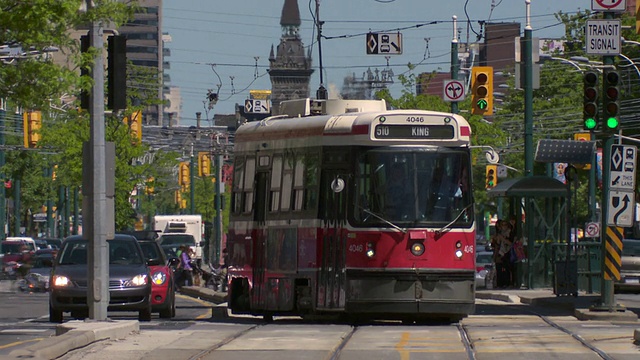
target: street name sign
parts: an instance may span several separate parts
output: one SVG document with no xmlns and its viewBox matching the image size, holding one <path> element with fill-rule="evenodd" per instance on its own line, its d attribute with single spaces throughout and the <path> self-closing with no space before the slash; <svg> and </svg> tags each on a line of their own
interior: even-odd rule
<svg viewBox="0 0 640 360">
<path fill-rule="evenodd" d="M 399 31 L 395 33 L 368 33 L 366 37 L 366 44 L 367 54 L 396 55 L 402 54 L 402 35 Z"/>
<path fill-rule="evenodd" d="M 626 11 L 626 0 L 592 0 L 591 10 L 595 11 L 612 12 L 622 12 Z"/>
<path fill-rule="evenodd" d="M 585 26 L 586 46 L 586 53 L 593 55 L 619 55 L 621 51 L 621 19 L 588 19 Z"/>
<path fill-rule="evenodd" d="M 465 90 L 464 85 L 462 81 L 456 80 L 443 80 L 443 100 L 449 102 L 456 102 L 464 100 Z"/>
<path fill-rule="evenodd" d="M 612 145 L 611 150 L 610 167 L 609 188 L 615 190 L 634 191 L 635 187 L 635 181 L 636 155 L 637 151 L 636 146 L 630 145 Z"/>
</svg>

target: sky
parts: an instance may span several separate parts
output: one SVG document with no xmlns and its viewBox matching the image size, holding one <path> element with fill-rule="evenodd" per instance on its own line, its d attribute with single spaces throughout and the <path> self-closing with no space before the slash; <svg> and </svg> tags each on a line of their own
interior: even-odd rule
<svg viewBox="0 0 640 360">
<path fill-rule="evenodd" d="M 195 125 L 196 112 L 201 112 L 203 120 L 211 120 L 214 114 L 234 114 L 236 104 L 244 105 L 244 100 L 249 98 L 249 90 L 271 90 L 271 83 L 267 72 L 271 47 L 278 45 L 282 32 L 279 23 L 284 0 L 164 0 L 163 15 L 163 31 L 171 36 L 172 42 L 165 45 L 172 53 L 164 60 L 170 62 L 169 74 L 172 86 L 179 86 L 182 97 L 181 125 Z M 344 77 L 353 74 L 359 79 L 368 68 L 382 70 L 388 66 L 384 55 L 366 55 L 366 32 L 401 32 L 403 43 L 402 55 L 389 55 L 389 66 L 395 75 L 395 82 L 389 86 L 392 96 L 398 96 L 403 88 L 396 76 L 409 72 L 408 63 L 417 65 L 413 72 L 449 71 L 451 43 L 453 36 L 452 16 L 457 16 L 460 43 L 475 42 L 480 29 L 479 21 L 494 22 L 520 22 L 524 31 L 526 12 L 525 0 L 319 0 L 319 20 L 324 21 L 321 44 L 322 50 L 323 81 L 331 99 L 341 89 Z M 534 38 L 560 38 L 565 30 L 553 16 L 560 11 L 571 14 L 591 7 L 591 0 L 531 0 L 531 23 Z M 301 20 L 300 36 L 305 47 L 311 46 L 314 71 L 310 85 L 310 96 L 314 97 L 320 81 L 317 41 L 311 8 L 315 11 L 316 0 L 298 0 Z M 205 101 L 209 88 L 219 94 L 219 101 L 209 110 Z"/>
</svg>

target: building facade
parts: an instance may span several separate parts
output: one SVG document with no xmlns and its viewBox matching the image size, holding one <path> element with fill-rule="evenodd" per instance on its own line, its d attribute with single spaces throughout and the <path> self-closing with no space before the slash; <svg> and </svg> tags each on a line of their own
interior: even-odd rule
<svg viewBox="0 0 640 360">
<path fill-rule="evenodd" d="M 285 0 L 283 8 L 280 22 L 282 29 L 282 35 L 279 44 L 274 53 L 274 47 L 272 46 L 269 58 L 270 66 L 268 71 L 272 85 L 272 91 L 271 95 L 272 105 L 272 114 L 274 109 L 278 109 L 280 101 L 309 97 L 309 91 L 310 77 L 314 70 L 311 68 L 312 62 L 310 56 L 306 54 L 304 45 L 299 35 L 299 31 L 301 23 L 298 4 L 297 0 Z"/>
</svg>

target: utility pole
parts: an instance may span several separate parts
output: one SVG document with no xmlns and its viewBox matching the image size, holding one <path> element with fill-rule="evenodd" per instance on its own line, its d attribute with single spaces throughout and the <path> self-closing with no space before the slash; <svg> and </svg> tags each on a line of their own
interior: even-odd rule
<svg viewBox="0 0 640 360">
<path fill-rule="evenodd" d="M 453 23 L 453 36 L 451 46 L 451 80 L 457 80 L 458 78 L 459 67 L 458 50 L 457 25 L 457 15 L 452 15 Z M 451 112 L 455 114 L 459 113 L 458 102 L 456 101 L 451 101 Z"/>
<path fill-rule="evenodd" d="M 190 214 L 195 214 L 195 171 L 194 150 L 194 146 L 192 142 L 191 146 L 190 161 L 189 167 L 190 165 Z"/>
<path fill-rule="evenodd" d="M 320 0 L 316 0 L 316 15 L 317 37 L 318 47 L 319 65 L 320 81 L 320 85 L 317 91 L 316 96 L 317 99 L 327 99 L 328 97 L 327 91 L 323 84 L 323 74 L 322 51 L 321 43 L 322 33 L 322 27 L 323 23 L 320 19 L 319 11 L 320 5 Z"/>
<path fill-rule="evenodd" d="M 96 50 L 91 72 L 93 83 L 90 95 L 90 138 L 88 146 L 89 155 L 83 165 L 85 174 L 89 174 L 87 181 L 89 185 L 86 195 L 88 196 L 87 208 L 89 216 L 85 217 L 86 224 L 83 233 L 88 241 L 88 265 L 89 271 L 87 290 L 88 294 L 89 318 L 104 322 L 107 318 L 107 309 L 109 302 L 109 278 L 107 233 L 110 225 L 112 228 L 115 224 L 108 224 L 107 208 L 106 137 L 104 114 L 104 61 L 103 54 L 104 44 L 102 22 L 92 21 L 90 25 L 89 37 L 90 45 Z M 92 11 L 95 6 L 91 0 L 86 0 L 86 11 Z"/>
<path fill-rule="evenodd" d="M 524 108 L 525 112 L 524 117 L 525 155 L 525 177 L 529 177 L 533 176 L 533 97 L 533 70 L 532 37 L 531 14 L 531 0 L 525 0 L 526 10 L 526 23 L 523 42 L 521 45 L 522 49 L 522 56 L 524 60 L 525 71 L 524 86 Z M 527 232 L 526 236 L 528 249 L 535 249 L 534 237 L 535 238 L 533 221 L 534 217 L 534 212 L 529 198 L 525 198 L 525 221 Z M 527 283 L 528 288 L 533 288 L 533 272 L 529 268 Z M 527 266 L 531 267 L 535 255 L 535 251 L 528 251 L 528 257 Z"/>
<path fill-rule="evenodd" d="M 6 226 L 6 192 L 4 174 L 0 174 L 0 179 L 2 183 L 0 187 L 0 240 L 4 240 L 6 238 L 6 234 L 5 230 Z M 5 165 L 5 152 L 4 148 L 5 144 L 5 120 L 6 112 L 4 108 L 0 108 L 0 168 Z M 4 106 L 4 103 L 1 104 Z"/>
<path fill-rule="evenodd" d="M 216 261 L 215 265 L 220 262 L 220 249 L 222 241 L 222 198 L 221 194 L 223 191 L 222 173 L 223 155 L 223 151 L 220 146 L 219 137 L 217 133 L 216 138 L 215 170 L 216 171 L 215 196 L 215 201 L 216 213 L 214 231 L 215 229 L 215 248 L 214 252 Z"/>
</svg>

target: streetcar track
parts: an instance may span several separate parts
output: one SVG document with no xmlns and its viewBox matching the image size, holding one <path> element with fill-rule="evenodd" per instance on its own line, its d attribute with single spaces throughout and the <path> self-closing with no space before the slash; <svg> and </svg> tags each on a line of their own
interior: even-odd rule
<svg viewBox="0 0 640 360">
<path fill-rule="evenodd" d="M 581 336 L 566 328 L 554 322 L 545 316 L 544 316 L 533 311 L 529 310 L 529 312 L 539 317 L 546 323 L 554 328 L 563 332 L 569 335 L 586 347 L 594 352 L 604 360 L 614 360 L 614 358 L 610 356 L 603 351 L 599 349 L 591 344 Z"/>
<path fill-rule="evenodd" d="M 343 337 L 341 342 L 332 352 L 329 358 L 327 359 L 331 360 L 335 360 L 339 359 L 340 354 L 343 349 L 352 337 L 354 333 L 358 330 L 358 326 L 353 326 L 350 331 L 347 335 Z"/>
<path fill-rule="evenodd" d="M 263 325 L 254 325 L 250 327 L 228 337 L 219 342 L 212 346 L 207 349 L 203 350 L 197 354 L 189 358 L 189 360 L 200 360 L 205 356 L 225 345 L 241 337 L 247 333 Z"/>
<path fill-rule="evenodd" d="M 458 328 L 461 338 L 461 340 L 465 347 L 465 350 L 467 354 L 469 360 L 475 360 L 476 358 L 475 349 L 474 351 L 473 345 L 469 337 L 469 335 L 466 329 L 461 323 L 457 323 L 456 326 Z"/>
<path fill-rule="evenodd" d="M 548 325 L 555 329 L 563 332 L 568 335 L 569 335 L 577 341 L 582 345 L 595 353 L 601 358 L 605 360 L 614 360 L 614 358 L 609 355 L 605 352 L 590 343 L 578 334 L 558 324 L 550 319 L 546 316 L 529 309 L 525 310 L 525 311 L 539 318 L 543 321 Z M 510 311 L 515 312 L 512 308 Z"/>
</svg>

